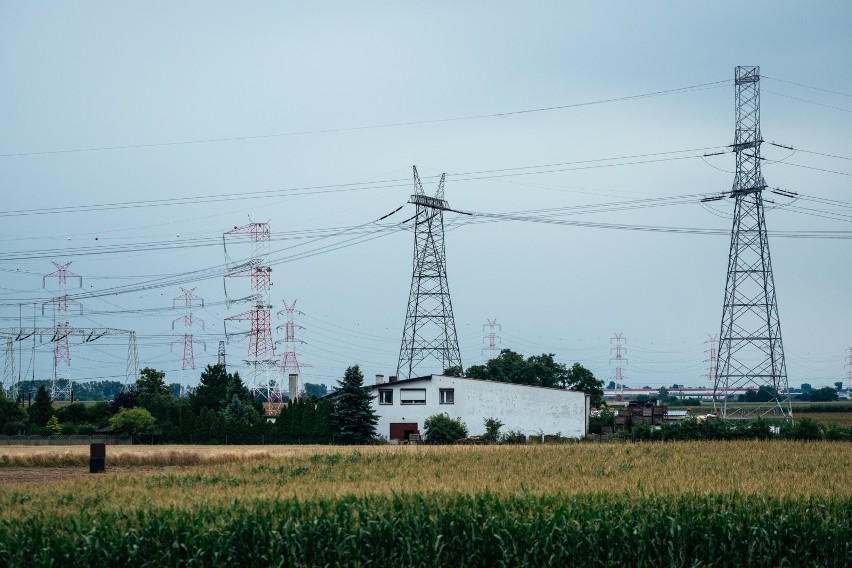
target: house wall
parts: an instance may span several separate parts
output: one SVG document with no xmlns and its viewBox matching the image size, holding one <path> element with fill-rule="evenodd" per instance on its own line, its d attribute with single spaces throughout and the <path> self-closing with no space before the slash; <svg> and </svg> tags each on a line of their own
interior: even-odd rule
<svg viewBox="0 0 852 568">
<path fill-rule="evenodd" d="M 380 418 L 376 429 L 383 437 L 390 437 L 391 423 L 417 423 L 419 431 L 425 436 L 424 425 L 425 418 L 438 413 L 447 412 L 452 418 L 461 418 L 468 428 L 470 435 L 480 435 L 485 432 L 484 423 L 485 418 L 495 418 L 504 423 L 501 432 L 512 430 L 520 431 L 527 435 L 543 433 L 579 438 L 585 436 L 588 430 L 589 398 L 586 393 L 436 375 L 430 380 L 406 381 L 399 384 L 385 383 L 374 388 L 373 407 Z M 422 389 L 426 389 L 426 404 L 400 404 L 401 389 Z M 380 388 L 394 390 L 392 405 L 379 404 L 378 392 Z M 454 390 L 454 404 L 443 404 L 439 403 L 440 389 Z"/>
</svg>

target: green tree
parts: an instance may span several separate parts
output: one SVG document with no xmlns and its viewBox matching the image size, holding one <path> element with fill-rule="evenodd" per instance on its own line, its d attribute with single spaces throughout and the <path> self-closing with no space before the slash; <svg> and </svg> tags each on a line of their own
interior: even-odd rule
<svg viewBox="0 0 852 568">
<path fill-rule="evenodd" d="M 306 393 L 309 398 L 312 397 L 321 398 L 327 395 L 328 391 L 327 386 L 324 384 L 304 383 L 304 388 Z"/>
<path fill-rule="evenodd" d="M 56 415 L 51 415 L 50 419 L 46 422 L 46 427 L 52 431 L 54 435 L 61 434 L 62 428 Z"/>
<path fill-rule="evenodd" d="M 500 421 L 494 418 L 486 418 L 484 421 L 485 433 L 482 437 L 483 440 L 489 442 L 498 442 L 500 435 L 500 430 L 504 424 Z"/>
<path fill-rule="evenodd" d="M 603 400 L 603 381 L 596 379 L 593 373 L 578 363 L 574 363 L 571 368 L 567 371 L 565 383 L 570 390 L 581 391 L 591 395 L 591 406 L 598 406 Z"/>
<path fill-rule="evenodd" d="M 818 389 L 813 389 L 808 396 L 808 400 L 815 402 L 829 402 L 838 400 L 838 393 L 833 387 L 823 387 Z"/>
<path fill-rule="evenodd" d="M 197 413 L 202 408 L 217 410 L 223 410 L 230 402 L 233 396 L 237 395 L 241 401 L 254 404 L 254 400 L 249 390 L 242 382 L 238 373 L 227 373 L 225 367 L 218 365 L 208 365 L 205 370 L 201 373 L 200 384 L 190 396 L 190 404 Z"/>
<path fill-rule="evenodd" d="M 158 434 L 159 430 L 157 427 L 156 420 L 149 411 L 143 408 L 137 407 L 135 408 L 123 408 L 109 420 L 109 426 L 111 430 L 118 432 L 127 433 L 133 437 L 150 436 Z"/>
<path fill-rule="evenodd" d="M 443 375 L 448 376 L 461 377 L 465 376 L 463 367 L 460 365 L 456 365 L 448 367 L 444 370 Z"/>
<path fill-rule="evenodd" d="M 497 357 L 490 360 L 484 365 L 475 365 L 468 367 L 465 376 L 474 378 L 519 384 L 556 388 L 564 388 L 567 377 L 567 371 L 564 365 L 556 362 L 553 354 L 546 354 L 531 356 L 526 359 L 521 355 L 509 349 L 503 349 Z"/>
<path fill-rule="evenodd" d="M 424 428 L 427 441 L 439 443 L 452 443 L 468 436 L 468 427 L 458 418 L 451 418 L 446 412 L 429 416 L 424 422 Z"/>
<path fill-rule="evenodd" d="M 31 425 L 41 427 L 45 426 L 47 422 L 53 414 L 52 400 L 45 386 L 39 386 L 34 400 L 28 412 Z"/>
<path fill-rule="evenodd" d="M 378 419 L 371 403 L 373 398 L 369 389 L 363 388 L 363 376 L 357 364 L 346 369 L 343 379 L 338 384 L 338 389 L 334 397 L 334 404 L 330 418 L 333 429 L 335 442 L 345 444 L 365 444 L 371 441 L 376 435 L 376 426 Z"/>
<path fill-rule="evenodd" d="M 136 389 L 140 394 L 157 395 L 161 395 L 166 396 L 171 394 L 171 389 L 165 382 L 165 372 L 147 367 L 140 370 L 140 376 L 136 381 Z"/>
<path fill-rule="evenodd" d="M 17 434 L 24 429 L 24 424 L 28 418 L 27 410 L 20 404 L 15 401 L 8 398 L 1 388 L 0 390 L 0 432 L 9 435 L 13 435 Z"/>
</svg>

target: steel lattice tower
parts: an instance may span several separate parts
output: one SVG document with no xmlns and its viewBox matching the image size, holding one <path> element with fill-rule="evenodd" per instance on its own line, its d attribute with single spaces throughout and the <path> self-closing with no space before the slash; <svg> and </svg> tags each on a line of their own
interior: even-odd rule
<svg viewBox="0 0 852 568">
<path fill-rule="evenodd" d="M 445 173 L 441 176 L 435 197 L 426 196 L 415 165 L 413 169 L 414 193 L 408 202 L 416 205 L 414 251 L 412 280 L 397 370 L 397 375 L 401 381 L 416 376 L 416 369 L 425 362 L 433 366 L 427 372 L 435 371 L 434 365 L 440 365 L 439 373 L 450 367 L 462 366 L 447 278 L 444 233 L 443 212 L 449 208 L 448 202 L 444 200 Z"/>
<path fill-rule="evenodd" d="M 766 184 L 761 172 L 760 89 L 759 67 L 741 67 L 735 69 L 736 126 L 735 141 L 732 147 L 736 157 L 736 174 L 730 197 L 735 199 L 727 276 L 718 352 L 718 370 L 714 388 L 714 406 L 721 409 L 721 418 L 743 418 L 767 415 L 792 420 L 792 413 L 774 282 L 771 264 L 762 194 Z M 764 404 L 746 409 L 742 407 L 729 408 L 729 399 L 735 388 L 758 388 L 765 385 L 772 389 L 772 399 Z"/>
<path fill-rule="evenodd" d="M 73 396 L 73 383 L 71 369 L 71 356 L 69 338 L 71 326 L 67 319 L 69 305 L 77 305 L 82 316 L 82 305 L 75 300 L 67 298 L 67 282 L 69 278 L 76 279 L 79 287 L 83 286 L 81 276 L 69 272 L 70 261 L 63 265 L 53 262 L 57 270 L 43 277 L 43 286 L 46 287 L 47 278 L 56 278 L 58 282 L 59 295 L 42 305 L 42 313 L 46 305 L 52 305 L 54 309 L 54 363 L 50 390 L 51 398 L 56 400 L 61 397 L 67 400 L 71 400 Z M 60 374 L 64 375 L 65 382 L 63 386 L 59 383 L 62 378 Z"/>
<path fill-rule="evenodd" d="M 501 330 L 501 324 L 496 323 L 496 318 L 493 320 L 487 318 L 487 323 L 483 325 L 483 332 L 487 327 L 489 331 L 486 336 L 483 337 L 483 342 L 488 341 L 488 347 L 481 350 L 483 353 L 488 350 L 488 356 L 489 360 L 494 358 L 497 350 L 497 344 L 502 342 L 502 338 L 496 334 L 495 330 Z"/>
<path fill-rule="evenodd" d="M 3 384 L 0 384 L 0 394 L 5 394 L 14 400 L 18 395 L 18 386 L 15 375 L 16 370 L 15 367 L 14 340 L 10 337 L 4 338 L 6 343 L 5 356 L 4 379 Z"/>
<path fill-rule="evenodd" d="M 611 353 L 615 356 L 609 360 L 610 364 L 615 363 L 613 380 L 614 380 L 617 393 L 614 400 L 623 401 L 624 380 L 622 364 L 629 362 L 623 357 L 623 353 L 627 350 L 622 346 L 622 342 L 626 343 L 626 339 L 623 337 L 623 333 L 615 333 L 610 342 L 615 342 L 615 346 L 611 348 Z"/>
<path fill-rule="evenodd" d="M 217 364 L 220 365 L 224 368 L 226 368 L 226 356 L 225 341 L 219 341 L 217 356 Z"/>
<path fill-rule="evenodd" d="M 848 369 L 846 378 L 847 384 L 847 389 L 852 388 L 852 346 L 847 348 L 847 361 L 846 366 Z"/>
<path fill-rule="evenodd" d="M 272 335 L 270 294 L 272 269 L 268 265 L 268 257 L 270 249 L 270 227 L 268 222 L 253 222 L 224 233 L 223 238 L 226 260 L 231 271 L 225 275 L 225 282 L 234 277 L 249 277 L 251 282 L 251 296 L 236 301 L 248 301 L 253 306 L 249 311 L 225 318 L 225 323 L 232 321 L 249 321 L 250 325 L 248 353 L 245 361 L 252 371 L 249 386 L 255 396 L 260 395 L 268 401 L 277 382 L 272 379 L 275 369 L 274 343 Z M 229 254 L 227 244 L 229 240 L 247 240 L 251 245 L 251 259 L 235 265 Z M 228 303 L 232 303 L 228 296 L 226 283 L 225 292 Z M 226 330 L 226 338 L 230 337 Z"/>
<path fill-rule="evenodd" d="M 195 288 L 187 290 L 181 287 L 182 294 L 173 300 L 173 308 L 176 308 L 179 301 L 183 302 L 184 315 L 172 321 L 172 328 L 174 331 L 176 323 L 181 322 L 184 334 L 182 338 L 172 342 L 174 344 L 181 343 L 183 348 L 182 369 L 182 379 L 185 379 L 185 370 L 190 369 L 195 370 L 194 347 L 196 343 L 201 344 L 206 348 L 205 342 L 194 338 L 194 330 L 199 324 L 204 330 L 204 321 L 200 318 L 195 317 L 193 313 L 193 302 L 199 303 L 202 308 L 204 307 L 204 299 L 193 294 Z"/>
<path fill-rule="evenodd" d="M 704 352 L 708 354 L 708 358 L 704 362 L 709 363 L 708 371 L 706 376 L 708 383 L 708 388 L 713 388 L 715 387 L 718 370 L 718 336 L 714 335 L 709 335 L 707 340 L 704 342 L 710 347 Z"/>
</svg>

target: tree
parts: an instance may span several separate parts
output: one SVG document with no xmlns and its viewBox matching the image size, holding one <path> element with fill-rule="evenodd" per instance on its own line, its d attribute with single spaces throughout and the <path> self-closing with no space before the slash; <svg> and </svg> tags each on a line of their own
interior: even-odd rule
<svg viewBox="0 0 852 568">
<path fill-rule="evenodd" d="M 616 384 L 615 381 L 610 381 L 607 386 L 606 388 L 611 390 L 616 388 Z"/>
<path fill-rule="evenodd" d="M 843 387 L 842 382 L 834 382 L 835 390 L 839 392 L 839 391 L 843 390 Z"/>
<path fill-rule="evenodd" d="M 452 418 L 446 413 L 431 415 L 424 422 L 424 427 L 427 440 L 438 443 L 452 443 L 468 436 L 468 427 L 462 422 L 460 418 Z"/>
<path fill-rule="evenodd" d="M 811 390 L 808 399 L 813 402 L 829 402 L 838 400 L 838 394 L 833 387 L 825 387 Z"/>
<path fill-rule="evenodd" d="M 62 426 L 60 424 L 56 415 L 51 415 L 50 419 L 46 422 L 46 427 L 52 431 L 54 435 L 60 434 L 62 430 Z"/>
<path fill-rule="evenodd" d="M 556 362 L 553 354 L 546 354 L 531 356 L 526 359 L 521 355 L 509 349 L 503 349 L 497 357 L 490 360 L 484 365 L 473 365 L 466 370 L 465 377 L 536 386 L 556 388 L 566 388 L 567 370 L 564 365 Z M 456 370 L 450 367 L 445 373 Z"/>
<path fill-rule="evenodd" d="M 112 415 L 118 413 L 123 408 L 133 408 L 138 406 L 138 393 L 134 391 L 124 391 L 116 394 L 109 404 L 109 411 Z"/>
<path fill-rule="evenodd" d="M 47 424 L 47 422 L 53 414 L 52 401 L 48 392 L 44 385 L 40 385 L 36 393 L 35 399 L 28 411 L 31 425 L 43 427 Z"/>
<path fill-rule="evenodd" d="M 802 394 L 806 395 L 809 394 L 812 389 L 812 385 L 809 383 L 802 383 L 800 389 Z"/>
<path fill-rule="evenodd" d="M 152 368 L 147 367 L 140 370 L 140 376 L 136 382 L 136 389 L 140 394 L 157 395 L 167 396 L 171 394 L 171 388 L 164 382 L 165 372 L 156 370 Z"/>
<path fill-rule="evenodd" d="M 484 421 L 485 433 L 482 437 L 483 441 L 493 442 L 497 442 L 500 435 L 500 430 L 504 424 L 499 420 L 492 418 L 486 418 Z"/>
<path fill-rule="evenodd" d="M 321 384 L 305 383 L 304 388 L 306 393 L 309 398 L 313 396 L 313 397 L 320 398 L 327 395 L 327 387 L 325 384 Z"/>
<path fill-rule="evenodd" d="M 215 410 L 223 410 L 230 402 L 233 396 L 237 395 L 242 402 L 254 403 L 251 393 L 241 380 L 238 373 L 227 373 L 224 365 L 208 365 L 205 370 L 201 373 L 200 384 L 190 396 L 190 403 L 197 414 L 202 407 Z"/>
<path fill-rule="evenodd" d="M 136 407 L 138 408 L 123 408 L 109 420 L 109 426 L 111 430 L 128 434 L 135 437 L 144 436 L 151 436 L 159 433 L 156 423 L 156 420 L 147 409 Z"/>
<path fill-rule="evenodd" d="M 446 376 L 461 377 L 465 376 L 463 368 L 461 365 L 456 365 L 448 367 L 444 370 L 443 374 Z"/>
<path fill-rule="evenodd" d="M 739 401 L 744 402 L 767 402 L 777 398 L 777 393 L 773 387 L 766 385 L 762 385 L 756 390 L 749 390 L 738 397 Z"/>
<path fill-rule="evenodd" d="M 565 383 L 570 390 L 581 391 L 591 395 L 591 406 L 598 406 L 603 400 L 603 381 L 596 379 L 593 373 L 578 363 L 574 363 L 571 368 L 567 371 Z"/>
<path fill-rule="evenodd" d="M 24 429 L 24 424 L 27 420 L 28 416 L 26 409 L 20 404 L 13 400 L 9 399 L 0 388 L 0 432 L 12 435 L 17 434 Z"/>
<path fill-rule="evenodd" d="M 334 404 L 330 418 L 334 433 L 335 442 L 345 444 L 364 444 L 370 442 L 376 435 L 376 426 L 378 419 L 371 403 L 373 397 L 368 389 L 363 388 L 363 376 L 358 365 L 346 369 L 343 379 L 338 384 L 339 388 L 335 394 Z"/>
</svg>

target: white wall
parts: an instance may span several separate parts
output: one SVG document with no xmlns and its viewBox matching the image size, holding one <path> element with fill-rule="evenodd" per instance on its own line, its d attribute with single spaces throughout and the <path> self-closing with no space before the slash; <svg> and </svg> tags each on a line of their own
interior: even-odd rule
<svg viewBox="0 0 852 568">
<path fill-rule="evenodd" d="M 461 418 L 468 428 L 470 435 L 480 435 L 485 432 L 484 423 L 485 418 L 494 418 L 504 423 L 501 432 L 512 430 L 520 431 L 527 435 L 543 433 L 579 438 L 586 435 L 589 409 L 589 397 L 581 392 L 544 388 L 446 376 L 434 375 L 431 380 L 408 381 L 401 383 L 384 383 L 380 388 L 394 390 L 393 405 L 378 404 L 378 388 L 373 388 L 373 406 L 380 418 L 377 427 L 378 434 L 389 437 L 391 423 L 416 422 L 421 433 L 425 434 L 423 425 L 426 418 L 435 414 L 445 412 L 454 418 Z M 400 405 L 400 392 L 401 388 L 426 388 L 426 405 Z M 455 404 L 439 404 L 439 391 L 443 388 L 454 388 Z"/>
</svg>

